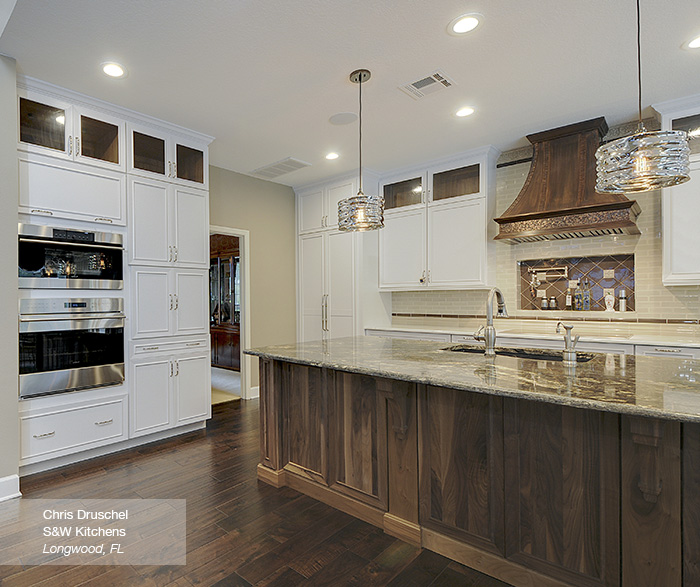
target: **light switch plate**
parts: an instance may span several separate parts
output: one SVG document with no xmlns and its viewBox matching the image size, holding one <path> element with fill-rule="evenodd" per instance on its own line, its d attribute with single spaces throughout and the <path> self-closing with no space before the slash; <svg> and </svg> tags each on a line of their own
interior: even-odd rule
<svg viewBox="0 0 700 587">
<path fill-rule="evenodd" d="M 614 279 L 615 277 L 615 273 L 614 269 L 603 270 L 603 278 L 606 279 Z"/>
<path fill-rule="evenodd" d="M 546 294 L 546 290 L 537 290 L 537 297 L 539 298 L 543 298 L 547 297 Z"/>
</svg>

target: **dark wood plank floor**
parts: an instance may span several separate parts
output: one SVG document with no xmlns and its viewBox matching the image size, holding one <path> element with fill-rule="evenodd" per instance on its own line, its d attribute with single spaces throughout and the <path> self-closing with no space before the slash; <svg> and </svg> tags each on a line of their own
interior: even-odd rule
<svg viewBox="0 0 700 587">
<path fill-rule="evenodd" d="M 421 550 L 383 533 L 378 529 L 290 489 L 275 489 L 256 480 L 259 412 L 257 402 L 231 402 L 213 407 L 214 415 L 205 430 L 21 479 L 21 491 L 29 498 L 187 498 L 187 566 L 46 566 L 30 567 L 0 566 L 0 583 L 4 586 L 165 586 L 297 586 L 444 586 L 508 587 L 503 583 L 426 550 Z"/>
</svg>

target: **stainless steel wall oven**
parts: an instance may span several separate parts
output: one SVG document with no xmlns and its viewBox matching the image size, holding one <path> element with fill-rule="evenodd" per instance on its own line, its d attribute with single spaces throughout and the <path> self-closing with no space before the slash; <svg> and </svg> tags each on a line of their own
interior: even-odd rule
<svg viewBox="0 0 700 587">
<path fill-rule="evenodd" d="M 86 289 L 123 289 L 123 239 L 122 234 L 60 228 L 19 223 L 18 257 L 19 288 Z"/>
<path fill-rule="evenodd" d="M 119 298 L 58 298 L 44 299 L 35 298 L 19 300 L 19 396 L 24 398 L 118 384 L 124 381 L 124 327 L 123 300 Z"/>
</svg>

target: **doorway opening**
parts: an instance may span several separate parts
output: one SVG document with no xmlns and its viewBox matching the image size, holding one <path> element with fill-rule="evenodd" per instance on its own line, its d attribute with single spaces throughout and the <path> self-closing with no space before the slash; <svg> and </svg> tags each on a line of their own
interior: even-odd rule
<svg viewBox="0 0 700 587">
<path fill-rule="evenodd" d="M 247 399 L 251 398 L 250 379 L 250 360 L 241 352 L 250 346 L 248 241 L 249 243 L 249 231 L 219 226 L 210 226 L 210 324 L 212 379 L 212 404 L 239 398 Z"/>
</svg>

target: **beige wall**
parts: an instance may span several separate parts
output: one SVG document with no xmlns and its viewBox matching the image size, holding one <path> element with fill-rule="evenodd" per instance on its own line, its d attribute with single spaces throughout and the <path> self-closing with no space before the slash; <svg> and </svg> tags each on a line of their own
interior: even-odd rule
<svg viewBox="0 0 700 587">
<path fill-rule="evenodd" d="M 249 230 L 250 236 L 251 339 L 253 347 L 296 342 L 295 200 L 292 188 L 211 166 L 210 171 L 210 223 L 214 225 Z M 254 361 L 253 386 L 258 385 L 257 361 Z"/>
<path fill-rule="evenodd" d="M 17 252 L 17 162 L 16 139 L 17 118 L 16 93 L 16 64 L 14 60 L 0 55 L 0 151 L 0 229 L 0 249 L 4 252 L 0 257 L 0 272 L 3 276 L 0 286 L 0 302 L 5 310 L 0 313 L 0 331 L 2 335 L 2 351 L 0 355 L 0 447 L 0 479 L 18 473 L 19 446 L 18 437 L 18 369 L 17 344 L 17 274 L 16 266 Z"/>
</svg>

